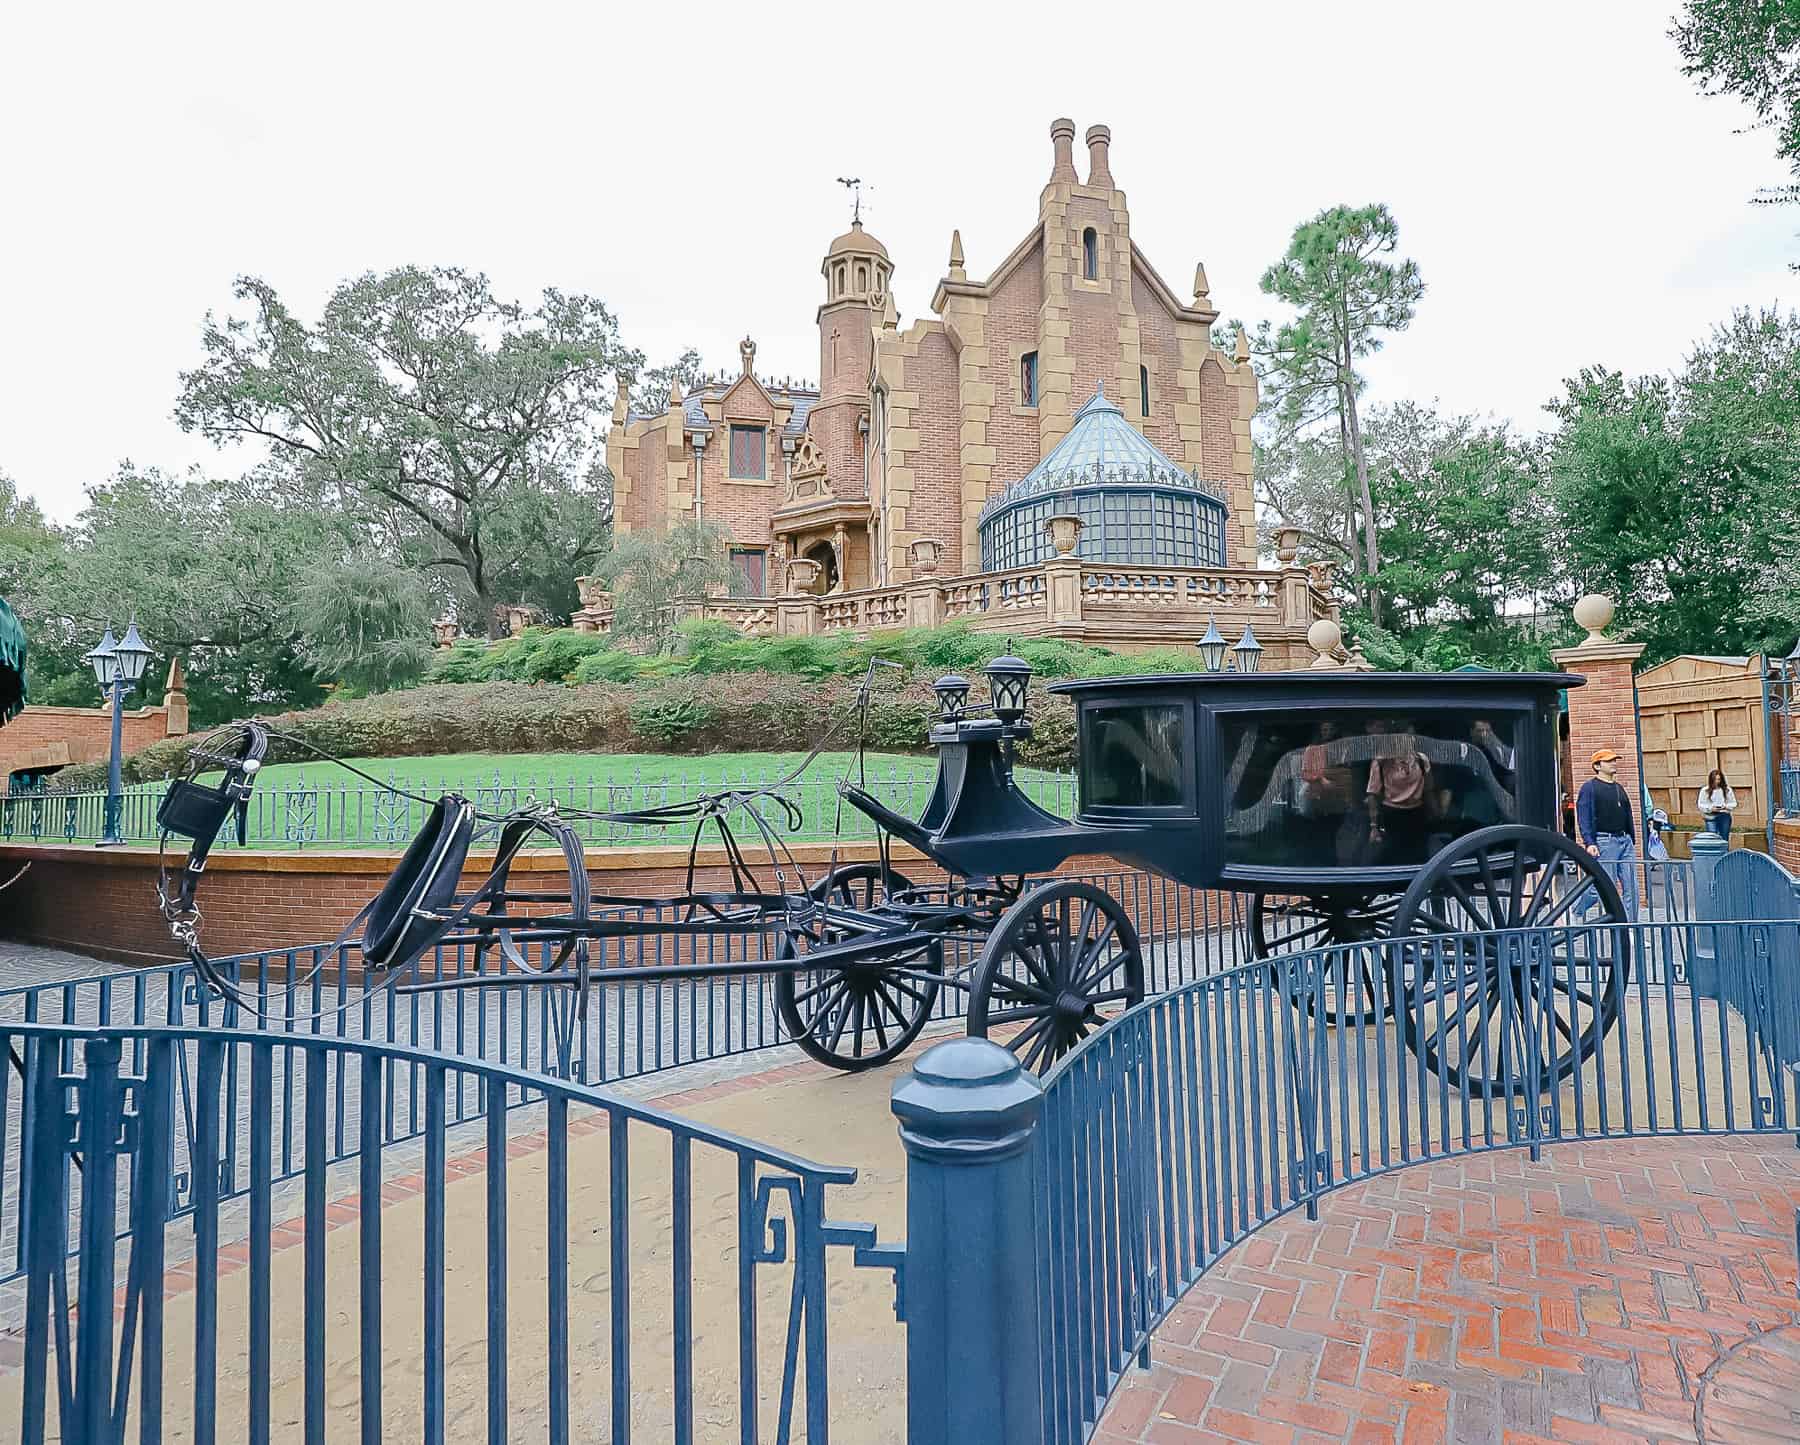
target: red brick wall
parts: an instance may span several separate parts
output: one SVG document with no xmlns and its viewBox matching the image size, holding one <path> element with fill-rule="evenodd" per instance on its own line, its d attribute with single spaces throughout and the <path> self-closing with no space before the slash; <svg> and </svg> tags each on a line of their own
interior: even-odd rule
<svg viewBox="0 0 1800 1445">
<path fill-rule="evenodd" d="M 1626 790 L 1641 835 L 1642 825 L 1642 791 L 1637 744 L 1633 665 L 1642 647 L 1606 645 L 1595 649 L 1582 648 L 1556 654 L 1558 664 L 1587 678 L 1586 684 L 1568 691 L 1570 769 L 1576 789 L 1594 774 L 1590 760 L 1593 752 L 1607 747 L 1619 753 L 1618 780 Z"/>
<path fill-rule="evenodd" d="M 0 731 L 0 792 L 5 790 L 7 776 L 15 769 L 62 761 L 73 763 L 105 760 L 110 754 L 111 708 L 27 707 Z M 167 710 L 159 706 L 125 711 L 122 720 L 123 752 L 129 754 L 167 737 Z"/>
<path fill-rule="evenodd" d="M 1034 247 L 990 300 L 984 328 L 989 360 L 983 379 L 994 387 L 994 400 L 987 431 L 987 442 L 996 449 L 989 487 L 990 496 L 1023 477 L 1041 458 L 1039 410 L 1021 408 L 1020 368 L 1017 354 L 1041 349 L 1039 329 L 1043 290 L 1041 248 Z M 953 499 L 960 494 L 959 466 L 942 476 L 922 476 L 920 480 L 928 489 L 942 487 Z M 933 396 L 921 397 L 927 412 L 940 403 L 960 423 L 961 399 L 955 387 L 941 403 Z M 970 571 L 978 569 L 978 559 L 971 559 Z M 1040 390 L 1044 374 L 1040 362 Z"/>
<path fill-rule="evenodd" d="M 1179 386 L 1180 352 L 1174 319 L 1153 289 L 1133 274 L 1133 303 L 1139 320 L 1139 352 L 1150 374 L 1151 414 L 1147 419 L 1127 406 L 1123 393 L 1119 400 L 1133 420 L 1159 449 L 1178 463 L 1185 458 L 1185 445 L 1174 407 L 1181 394 Z"/>
<path fill-rule="evenodd" d="M 1800 876 L 1800 819 L 1777 818 L 1774 823 L 1775 843 L 1774 858 L 1791 873 Z"/>
<path fill-rule="evenodd" d="M 920 448 L 908 458 L 914 477 L 906 518 L 907 528 L 936 538 L 942 546 L 939 575 L 952 577 L 981 570 L 979 557 L 964 559 L 960 491 L 960 407 L 958 397 L 958 359 L 948 337 L 940 331 L 924 335 L 917 356 L 907 360 L 906 387 L 919 393 L 922 405 L 911 414 L 920 435 Z"/>
<path fill-rule="evenodd" d="M 156 905 L 157 859 L 153 849 L 0 845 L 0 878 L 10 877 L 22 861 L 31 866 L 5 893 L 0 935 L 127 963 L 156 964 L 180 957 Z M 335 937 L 378 891 L 397 861 L 391 853 L 230 853 L 214 856 L 201 888 L 202 946 L 214 956 L 323 943 Z M 660 899 L 685 887 L 687 848 L 590 849 L 586 859 L 594 891 Z M 795 844 L 794 855 L 814 882 L 833 864 L 876 860 L 873 842 Z M 557 888 L 562 869 L 560 855 L 529 854 L 515 862 L 513 877 L 525 887 Z M 1230 917 L 1230 901 L 1211 894 L 1183 898 L 1182 916 L 1204 921 Z M 896 845 L 893 863 L 915 883 L 930 884 L 942 875 L 914 851 Z M 703 850 L 696 885 L 702 889 L 730 887 L 717 847 Z M 1059 870 L 1070 875 L 1127 871 L 1109 858 L 1076 858 Z M 463 874 L 461 888 L 470 891 L 486 877 L 492 854 L 481 854 Z"/>
<path fill-rule="evenodd" d="M 1217 360 L 1209 358 L 1201 367 L 1201 388 L 1203 477 L 1220 480 L 1230 477 L 1233 447 L 1231 423 L 1236 414 L 1236 395 Z M 1230 520 L 1234 523 L 1244 520 L 1235 516 Z"/>
</svg>

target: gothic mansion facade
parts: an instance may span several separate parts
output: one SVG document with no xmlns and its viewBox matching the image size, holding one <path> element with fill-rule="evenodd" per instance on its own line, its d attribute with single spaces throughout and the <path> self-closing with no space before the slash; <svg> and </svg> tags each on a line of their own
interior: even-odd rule
<svg viewBox="0 0 1800 1445">
<path fill-rule="evenodd" d="M 935 578 L 1011 572 L 1057 555 L 1044 524 L 1052 514 L 1081 516 L 1076 556 L 1092 561 L 1144 567 L 1250 569 L 1256 566 L 1250 426 L 1258 388 L 1246 353 L 1228 354 L 1212 344 L 1213 307 L 1199 266 L 1191 299 L 1182 300 L 1132 241 L 1126 199 L 1110 173 L 1108 128 L 1088 129 L 1086 179 L 1075 170 L 1073 121 L 1052 123 L 1053 163 L 1033 225 L 990 277 L 970 279 L 956 233 L 928 316 L 901 327 L 892 297 L 893 262 L 883 244 L 858 223 L 831 242 L 821 265 L 818 387 L 791 386 L 758 376 L 748 339 L 737 378 L 710 381 L 645 416 L 621 394 L 606 443 L 619 530 L 660 529 L 698 516 L 727 530 L 752 597 L 854 593 Z M 602 620 L 592 604 L 576 619 Z"/>
</svg>

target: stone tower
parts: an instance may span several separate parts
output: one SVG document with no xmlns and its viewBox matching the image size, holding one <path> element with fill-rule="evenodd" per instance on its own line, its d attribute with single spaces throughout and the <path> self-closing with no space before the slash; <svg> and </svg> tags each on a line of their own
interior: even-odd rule
<svg viewBox="0 0 1800 1445">
<path fill-rule="evenodd" d="M 823 453 L 834 494 L 841 499 L 865 497 L 863 445 L 869 398 L 869 379 L 874 333 L 881 325 L 890 301 L 891 262 L 885 247 L 856 220 L 848 231 L 833 240 L 820 266 L 826 293 L 817 313 L 820 346 L 819 399 L 808 416 L 807 429 Z"/>
</svg>

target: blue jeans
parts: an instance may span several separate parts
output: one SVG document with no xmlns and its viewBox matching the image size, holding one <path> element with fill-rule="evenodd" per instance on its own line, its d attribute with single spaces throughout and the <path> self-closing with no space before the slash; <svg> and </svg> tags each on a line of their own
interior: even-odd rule
<svg viewBox="0 0 1800 1445">
<path fill-rule="evenodd" d="M 1709 815 L 1705 821 L 1707 828 L 1723 840 L 1729 840 L 1731 829 L 1732 817 L 1729 812 L 1721 811 Z"/>
<path fill-rule="evenodd" d="M 1606 872 L 1616 884 L 1623 901 L 1627 920 L 1635 923 L 1639 916 L 1639 904 L 1636 862 L 1637 854 L 1634 840 L 1628 835 L 1602 833 L 1597 836 L 1598 858 Z"/>
</svg>

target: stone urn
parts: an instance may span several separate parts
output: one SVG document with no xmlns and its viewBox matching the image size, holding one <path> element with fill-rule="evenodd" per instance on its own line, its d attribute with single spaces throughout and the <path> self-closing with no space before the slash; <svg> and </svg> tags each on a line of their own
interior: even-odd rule
<svg viewBox="0 0 1800 1445">
<path fill-rule="evenodd" d="M 1300 539 L 1300 530 L 1293 528 L 1283 528 L 1278 533 L 1276 547 L 1276 559 L 1284 567 L 1292 566 L 1297 562 Z"/>
<path fill-rule="evenodd" d="M 908 549 L 910 566 L 914 574 L 921 577 L 930 577 L 935 575 L 939 567 L 942 550 L 941 543 L 934 537 L 918 537 L 910 543 Z"/>
<path fill-rule="evenodd" d="M 457 634 L 457 624 L 453 619 L 441 618 L 431 623 L 431 628 L 434 647 L 447 648 L 454 644 Z"/>
<path fill-rule="evenodd" d="M 789 596 L 812 595 L 820 579 L 823 570 L 818 562 L 809 558 L 799 557 L 788 560 L 786 576 L 786 589 Z"/>
<path fill-rule="evenodd" d="M 1066 557 L 1075 554 L 1084 525 L 1083 519 L 1073 514 L 1059 514 L 1049 517 L 1044 524 L 1044 530 L 1057 554 Z"/>
<path fill-rule="evenodd" d="M 1333 586 L 1336 568 L 1335 564 L 1329 561 L 1319 561 L 1307 564 L 1309 583 L 1315 589 L 1322 592 L 1330 592 Z"/>
<path fill-rule="evenodd" d="M 1586 630 L 1588 634 L 1582 645 L 1601 645 L 1610 641 L 1603 633 L 1614 617 L 1616 607 L 1612 599 L 1602 594 L 1587 594 L 1574 603 L 1573 614 L 1576 622 Z"/>
</svg>

